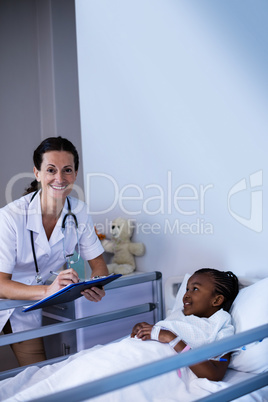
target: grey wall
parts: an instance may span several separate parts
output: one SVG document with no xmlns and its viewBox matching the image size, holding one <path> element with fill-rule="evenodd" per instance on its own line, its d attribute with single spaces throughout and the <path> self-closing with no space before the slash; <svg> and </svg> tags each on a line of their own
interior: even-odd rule
<svg viewBox="0 0 268 402">
<path fill-rule="evenodd" d="M 60 135 L 68 138 L 75 144 L 82 159 L 77 73 L 76 38 L 74 0 L 1 0 L 0 5 L 0 120 L 1 145 L 0 152 L 1 167 L 0 172 L 0 182 L 2 190 L 0 196 L 0 207 L 4 206 L 10 199 L 18 198 L 23 192 L 25 187 L 31 180 L 28 176 L 32 173 L 33 166 L 32 159 L 33 152 L 43 138 Z M 76 184 L 83 188 L 82 162 Z M 13 180 L 13 184 L 7 188 L 7 184 Z"/>
</svg>

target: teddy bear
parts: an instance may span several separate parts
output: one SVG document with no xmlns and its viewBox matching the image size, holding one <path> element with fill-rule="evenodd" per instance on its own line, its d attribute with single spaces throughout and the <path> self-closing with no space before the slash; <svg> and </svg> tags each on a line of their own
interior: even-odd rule
<svg viewBox="0 0 268 402">
<path fill-rule="evenodd" d="M 101 240 L 103 247 L 106 252 L 114 254 L 110 264 L 107 264 L 108 269 L 109 273 L 121 274 L 123 275 L 132 273 L 136 268 L 135 260 L 134 256 L 143 256 L 145 252 L 145 247 L 143 243 L 137 243 L 131 242 L 131 238 L 133 234 L 134 230 L 134 225 L 130 220 L 119 217 L 115 219 L 111 222 L 111 232 L 112 238 L 109 240 L 105 238 Z"/>
</svg>

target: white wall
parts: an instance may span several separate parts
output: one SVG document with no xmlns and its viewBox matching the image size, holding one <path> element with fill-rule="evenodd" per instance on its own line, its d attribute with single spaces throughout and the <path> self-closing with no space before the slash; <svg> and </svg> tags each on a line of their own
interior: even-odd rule
<svg viewBox="0 0 268 402">
<path fill-rule="evenodd" d="M 161 270 L 165 278 L 207 266 L 225 270 L 231 270 L 240 275 L 267 276 L 267 178 L 267 77 L 268 65 L 267 46 L 268 30 L 265 18 L 268 7 L 266 0 L 221 1 L 209 0 L 198 1 L 192 0 L 100 0 L 96 1 L 76 0 L 76 13 L 79 83 L 85 189 L 91 212 L 99 230 L 108 233 L 110 220 L 118 216 L 130 217 L 136 221 L 137 229 L 132 241 L 143 241 L 147 249 L 145 257 L 137 258 L 138 269 L 146 271 Z"/>
</svg>

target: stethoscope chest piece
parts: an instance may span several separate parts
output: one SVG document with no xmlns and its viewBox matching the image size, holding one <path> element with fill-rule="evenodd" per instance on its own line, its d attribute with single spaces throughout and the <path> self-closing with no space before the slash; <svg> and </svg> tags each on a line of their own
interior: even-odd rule
<svg viewBox="0 0 268 402">
<path fill-rule="evenodd" d="M 43 282 L 41 275 L 38 269 L 38 273 L 37 271 L 35 278 L 36 282 L 37 283 L 39 284 Z"/>
</svg>

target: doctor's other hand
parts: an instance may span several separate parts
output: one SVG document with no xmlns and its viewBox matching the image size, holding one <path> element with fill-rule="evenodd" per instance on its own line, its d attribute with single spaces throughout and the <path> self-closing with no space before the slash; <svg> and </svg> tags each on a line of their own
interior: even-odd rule
<svg viewBox="0 0 268 402">
<path fill-rule="evenodd" d="M 105 292 L 104 288 L 93 287 L 90 289 L 86 289 L 80 293 L 86 298 L 86 299 L 90 301 L 97 302 L 101 301 L 104 296 L 105 296 Z"/>
<path fill-rule="evenodd" d="M 65 270 L 60 271 L 58 275 L 55 279 L 52 284 L 48 286 L 47 292 L 47 296 L 51 295 L 66 286 L 75 283 L 79 282 L 79 278 L 77 273 L 74 269 L 70 268 Z"/>
</svg>

